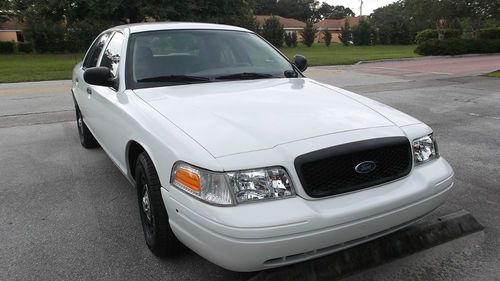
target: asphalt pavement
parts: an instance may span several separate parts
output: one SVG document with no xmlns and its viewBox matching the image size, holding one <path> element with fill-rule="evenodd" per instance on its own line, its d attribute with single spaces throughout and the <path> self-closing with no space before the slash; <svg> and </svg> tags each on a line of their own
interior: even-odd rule
<svg viewBox="0 0 500 281">
<path fill-rule="evenodd" d="M 134 190 L 101 149 L 87 150 L 79 145 L 68 81 L 0 84 L 0 280 L 245 280 L 255 275 L 231 272 L 214 265 L 188 250 L 177 259 L 159 259 L 152 255 L 144 243 Z M 395 107 L 418 118 L 432 127 L 438 140 L 441 153 L 455 169 L 456 185 L 447 203 L 437 210 L 433 217 L 445 215 L 463 209 L 469 212 L 485 227 L 484 231 L 346 277 L 346 280 L 500 280 L 500 194 L 499 190 L 500 144 L 500 79 L 482 77 L 481 74 L 500 68 L 500 55 L 471 57 L 419 59 L 395 62 L 383 62 L 346 66 L 309 68 L 304 74 L 320 81 L 345 88 Z"/>
</svg>

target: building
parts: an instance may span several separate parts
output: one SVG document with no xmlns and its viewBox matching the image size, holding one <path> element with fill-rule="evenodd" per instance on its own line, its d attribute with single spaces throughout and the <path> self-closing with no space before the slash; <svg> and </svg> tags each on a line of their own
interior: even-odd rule
<svg viewBox="0 0 500 281">
<path fill-rule="evenodd" d="M 315 24 L 318 30 L 318 34 L 315 41 L 319 43 L 324 42 L 324 35 L 323 31 L 327 30 L 332 33 L 332 43 L 341 43 L 339 36 L 345 24 L 345 19 L 325 19 L 320 21 Z M 359 24 L 359 17 L 348 17 L 347 19 L 351 27 Z"/>
<path fill-rule="evenodd" d="M 359 24 L 359 17 L 349 17 L 344 19 L 325 19 L 318 22 L 315 25 L 318 31 L 316 37 L 315 42 L 320 43 L 324 43 L 324 35 L 323 31 L 327 30 L 332 33 L 332 43 L 341 43 L 339 36 L 347 18 L 351 27 Z M 276 16 L 284 27 L 285 32 L 289 33 L 296 32 L 298 41 L 301 42 L 302 40 L 300 33 L 305 27 L 306 23 L 295 19 L 289 18 L 285 18 L 280 16 Z M 267 19 L 271 17 L 270 15 L 258 15 L 254 17 L 259 24 L 259 29 L 262 30 L 264 24 Z"/>
<path fill-rule="evenodd" d="M 24 42 L 24 35 L 23 30 L 25 27 L 23 23 L 19 23 L 18 21 L 10 19 L 5 20 L 7 21 L 1 22 L 0 23 L 0 41 L 5 41 Z"/>
<path fill-rule="evenodd" d="M 289 34 L 293 32 L 296 32 L 299 43 L 302 39 L 301 34 L 300 36 L 300 31 L 302 31 L 306 25 L 307 24 L 303 22 L 295 19 L 289 18 L 285 18 L 280 16 L 276 16 L 279 20 L 282 25 L 283 25 L 285 32 Z M 256 15 L 255 18 L 259 25 L 259 29 L 262 29 L 265 22 L 268 18 L 273 17 L 270 15 Z"/>
</svg>

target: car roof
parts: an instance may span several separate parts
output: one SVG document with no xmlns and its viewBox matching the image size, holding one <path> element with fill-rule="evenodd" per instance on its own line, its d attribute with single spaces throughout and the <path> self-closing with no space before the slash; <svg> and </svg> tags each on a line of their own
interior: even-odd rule
<svg viewBox="0 0 500 281">
<path fill-rule="evenodd" d="M 220 30 L 241 31 L 250 32 L 249 30 L 242 28 L 234 26 L 219 24 L 204 23 L 188 22 L 149 22 L 145 23 L 137 23 L 117 26 L 109 29 L 110 30 L 120 30 L 129 29 L 131 33 L 145 32 L 149 31 L 168 30 L 196 29 L 197 30 L 203 29 L 212 30 Z"/>
</svg>

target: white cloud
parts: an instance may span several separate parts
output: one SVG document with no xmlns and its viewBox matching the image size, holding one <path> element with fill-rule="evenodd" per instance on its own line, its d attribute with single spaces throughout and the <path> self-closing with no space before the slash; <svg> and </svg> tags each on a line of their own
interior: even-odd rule
<svg viewBox="0 0 500 281">
<path fill-rule="evenodd" d="M 380 7 L 382 7 L 391 3 L 395 2 L 397 0 L 363 0 L 363 15 L 367 15 L 371 14 L 374 10 Z M 340 5 L 345 6 L 350 8 L 354 11 L 356 15 L 359 15 L 360 9 L 360 0 L 320 0 L 320 2 L 326 2 L 331 5 Z"/>
</svg>

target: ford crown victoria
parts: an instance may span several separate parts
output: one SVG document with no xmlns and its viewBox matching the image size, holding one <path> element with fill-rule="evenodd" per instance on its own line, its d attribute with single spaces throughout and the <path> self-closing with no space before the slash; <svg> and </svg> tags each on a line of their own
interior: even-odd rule
<svg viewBox="0 0 500 281">
<path fill-rule="evenodd" d="M 135 187 L 146 244 L 155 255 L 175 256 L 183 244 L 215 264 L 234 271 L 254 271 L 298 262 L 325 255 L 378 237 L 405 227 L 426 215 L 442 204 L 453 185 L 453 169 L 439 154 L 433 131 L 420 121 L 385 105 L 336 87 L 315 81 L 304 76 L 308 61 L 302 55 L 289 60 L 260 36 L 246 29 L 222 25 L 194 23 L 151 23 L 120 26 L 105 31 L 96 38 L 81 63 L 74 68 L 72 92 L 75 104 L 78 131 L 82 145 L 87 148 L 101 146 L 120 170 Z"/>
</svg>

